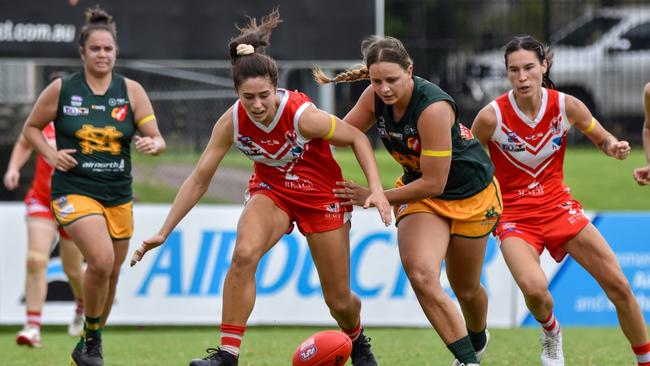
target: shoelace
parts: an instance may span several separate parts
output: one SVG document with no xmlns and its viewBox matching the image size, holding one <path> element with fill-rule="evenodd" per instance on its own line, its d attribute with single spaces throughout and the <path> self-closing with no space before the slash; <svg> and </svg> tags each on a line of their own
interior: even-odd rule
<svg viewBox="0 0 650 366">
<path fill-rule="evenodd" d="M 542 342 L 543 348 L 544 353 L 550 358 L 554 359 L 558 357 L 557 350 L 557 337 L 545 337 Z"/>
<path fill-rule="evenodd" d="M 358 337 L 360 338 L 355 342 L 357 347 L 353 347 L 354 352 L 355 356 L 361 356 L 363 360 L 369 360 L 371 357 L 370 349 L 371 347 L 369 341 L 370 343 L 371 338 L 362 335 Z"/>
<path fill-rule="evenodd" d="M 215 348 L 210 348 L 206 349 L 206 352 L 210 354 L 203 359 L 206 360 L 212 359 L 220 361 L 221 359 L 221 351 L 219 347 Z"/>
</svg>

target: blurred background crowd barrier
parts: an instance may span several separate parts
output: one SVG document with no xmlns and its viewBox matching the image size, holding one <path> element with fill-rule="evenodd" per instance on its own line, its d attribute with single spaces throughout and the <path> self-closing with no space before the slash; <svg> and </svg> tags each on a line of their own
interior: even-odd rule
<svg viewBox="0 0 650 366">
<path fill-rule="evenodd" d="M 280 68 L 279 85 L 289 89 L 298 89 L 313 97 L 320 107 L 343 117 L 366 86 L 365 82 L 319 87 L 311 79 L 311 69 L 317 65 L 332 74 L 360 62 L 359 41 L 373 33 L 396 36 L 402 40 L 415 61 L 415 73 L 439 84 L 457 100 L 463 122 L 469 126 L 477 111 L 508 88 L 501 47 L 515 34 L 530 34 L 551 44 L 555 50 L 555 62 L 550 75 L 559 88 L 581 99 L 612 132 L 639 144 L 643 119 L 642 100 L 643 85 L 650 80 L 650 5 L 647 1 L 555 0 L 375 0 L 312 2 L 277 0 L 284 23 L 274 32 L 269 53 L 278 60 Z M 215 121 L 236 99 L 230 76 L 227 42 L 235 33 L 234 23 L 243 24 L 246 14 L 259 17 L 267 13 L 273 5 L 267 1 L 253 0 L 220 2 L 205 0 L 178 2 L 173 0 L 105 1 L 83 2 L 72 8 L 66 1 L 28 2 L 17 6 L 11 0 L 0 0 L 0 169 L 4 171 L 13 144 L 32 105 L 54 71 L 74 72 L 80 68 L 76 39 L 83 22 L 83 10 L 98 3 L 112 14 L 117 21 L 120 50 L 116 70 L 140 82 L 149 93 L 170 152 L 200 152 L 205 145 Z M 25 192 L 9 192 L 1 189 L 0 200 L 19 200 Z M 572 143 L 581 143 L 584 139 L 571 135 Z"/>
</svg>

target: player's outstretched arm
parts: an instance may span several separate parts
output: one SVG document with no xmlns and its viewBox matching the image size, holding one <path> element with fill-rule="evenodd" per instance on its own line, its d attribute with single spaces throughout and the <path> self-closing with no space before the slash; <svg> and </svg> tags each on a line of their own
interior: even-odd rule
<svg viewBox="0 0 650 366">
<path fill-rule="evenodd" d="M 384 194 L 375 158 L 370 143 L 364 133 L 336 117 L 314 107 L 309 107 L 302 114 L 299 121 L 299 125 L 300 133 L 307 138 L 323 138 L 329 141 L 332 145 L 339 146 L 351 146 L 354 153 L 365 175 L 369 185 L 369 194 L 363 202 L 362 207 L 367 208 L 373 206 L 379 211 L 381 218 L 385 225 L 390 225 L 392 219 L 390 206 Z"/>
<path fill-rule="evenodd" d="M 197 203 L 207 190 L 211 181 L 221 161 L 233 143 L 233 129 L 232 112 L 230 108 L 214 126 L 211 137 L 194 170 L 181 186 L 178 191 L 171 208 L 160 230 L 151 237 L 143 242 L 139 248 L 133 254 L 129 265 L 133 266 L 139 262 L 148 251 L 162 245 L 173 230 L 178 224 Z"/>
</svg>

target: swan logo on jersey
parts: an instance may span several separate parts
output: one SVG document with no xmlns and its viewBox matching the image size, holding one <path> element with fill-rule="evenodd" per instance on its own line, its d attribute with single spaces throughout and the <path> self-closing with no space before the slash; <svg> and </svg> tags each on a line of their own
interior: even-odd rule
<svg viewBox="0 0 650 366">
<path fill-rule="evenodd" d="M 560 133 L 561 129 L 562 116 L 561 115 L 553 118 L 550 123 L 550 128 L 553 134 L 557 134 Z"/>
<path fill-rule="evenodd" d="M 128 111 L 128 105 L 124 105 L 121 107 L 116 107 L 112 109 L 111 115 L 114 119 L 118 121 L 122 121 L 126 118 Z"/>
<path fill-rule="evenodd" d="M 114 155 L 119 155 L 121 151 L 121 144 L 119 140 L 123 135 L 123 133 L 117 130 L 114 126 L 96 127 L 85 123 L 80 130 L 75 131 L 75 136 L 80 140 L 79 144 L 82 154 L 91 154 L 94 152 L 108 152 Z"/>
</svg>

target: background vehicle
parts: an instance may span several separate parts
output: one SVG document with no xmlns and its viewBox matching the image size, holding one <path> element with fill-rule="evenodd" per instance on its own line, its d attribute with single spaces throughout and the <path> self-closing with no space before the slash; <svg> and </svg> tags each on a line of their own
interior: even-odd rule
<svg viewBox="0 0 650 366">
<path fill-rule="evenodd" d="M 558 88 L 581 99 L 590 109 L 606 123 L 640 121 L 643 115 L 641 94 L 645 83 L 650 81 L 650 6 L 637 6 L 633 7 L 602 8 L 588 14 L 568 25 L 554 35 L 552 45 L 555 55 L 550 77 Z M 465 85 L 471 101 L 482 106 L 509 88 L 501 50 L 493 50 L 475 55 L 467 65 Z"/>
</svg>

